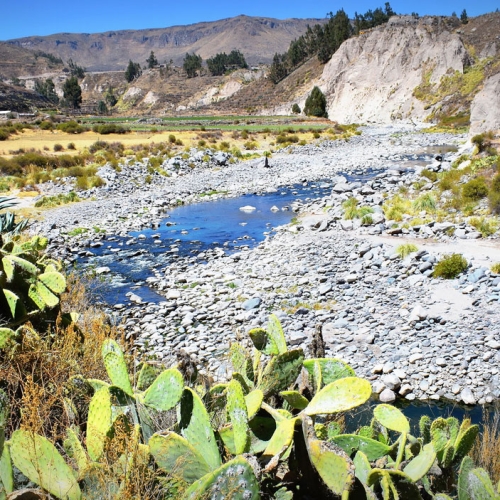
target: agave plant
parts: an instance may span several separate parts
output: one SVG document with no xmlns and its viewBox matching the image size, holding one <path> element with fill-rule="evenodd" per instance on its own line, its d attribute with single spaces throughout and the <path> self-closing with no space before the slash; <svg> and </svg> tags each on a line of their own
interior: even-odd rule
<svg viewBox="0 0 500 500">
<path fill-rule="evenodd" d="M 28 223 L 28 219 L 25 219 L 18 223 L 15 222 L 15 216 L 12 212 L 0 213 L 0 247 L 3 243 L 2 240 L 2 234 L 6 234 L 13 235 L 18 234 L 27 227 Z M 16 205 L 17 203 L 14 198 L 4 197 L 0 197 L 0 211 L 11 207 Z"/>
</svg>

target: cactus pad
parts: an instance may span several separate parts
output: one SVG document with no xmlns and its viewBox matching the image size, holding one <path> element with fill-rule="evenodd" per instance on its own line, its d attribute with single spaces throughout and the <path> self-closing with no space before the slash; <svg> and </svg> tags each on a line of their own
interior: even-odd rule
<svg viewBox="0 0 500 500">
<path fill-rule="evenodd" d="M 183 392 L 184 382 L 182 374 L 176 368 L 172 368 L 162 372 L 154 381 L 144 394 L 144 398 L 143 400 L 145 405 L 153 408 L 158 411 L 167 411 L 174 407 L 179 402 Z"/>
<path fill-rule="evenodd" d="M 241 385 L 237 380 L 232 379 L 227 388 L 227 412 L 233 428 L 235 450 L 236 454 L 241 454 L 248 450 L 249 442 L 248 414 L 245 399 Z"/>
<path fill-rule="evenodd" d="M 155 381 L 156 377 L 160 374 L 160 370 L 156 367 L 152 365 L 147 363 L 143 363 L 137 377 L 137 382 L 136 386 L 138 391 L 144 391 L 149 388 L 151 384 Z"/>
<path fill-rule="evenodd" d="M 87 441 L 86 441 L 88 453 L 92 460 L 97 461 L 102 455 L 104 449 L 105 439 L 109 434 L 112 428 L 113 420 L 111 404 L 111 395 L 108 387 L 103 387 L 96 392 L 92 398 L 89 407 L 87 427 Z"/>
<path fill-rule="evenodd" d="M 181 433 L 197 451 L 201 453 L 205 460 L 212 470 L 217 469 L 221 464 L 218 448 L 212 428 L 209 416 L 199 396 L 191 388 L 185 388 L 181 398 L 178 416 L 178 424 Z"/>
<path fill-rule="evenodd" d="M 304 359 L 304 355 L 302 349 L 295 349 L 272 357 L 262 374 L 258 388 L 262 390 L 265 396 L 270 396 L 288 388 L 297 378 L 302 368 L 302 364 Z"/>
<path fill-rule="evenodd" d="M 260 351 L 267 355 L 276 355 L 280 353 L 278 347 L 275 342 L 273 337 L 271 337 L 265 329 L 261 328 L 256 328 L 249 331 L 248 334 L 255 348 Z"/>
<path fill-rule="evenodd" d="M 410 427 L 408 420 L 400 410 L 390 405 L 386 404 L 379 404 L 374 410 L 374 417 L 380 424 L 388 429 L 401 433 L 409 433 Z"/>
<path fill-rule="evenodd" d="M 436 453 L 431 443 L 425 445 L 423 449 L 418 456 L 411 460 L 408 464 L 404 469 L 404 473 L 407 475 L 415 482 L 425 476 L 434 463 L 436 457 Z"/>
<path fill-rule="evenodd" d="M 250 465 L 244 458 L 240 456 L 228 462 L 213 472 L 208 474 L 193 484 L 185 493 L 183 500 L 198 500 L 204 498 L 209 498 L 212 500 L 257 500 L 260 498 L 258 482 Z"/>
<path fill-rule="evenodd" d="M 256 389 L 248 393 L 245 397 L 245 402 L 247 407 L 248 419 L 252 419 L 257 413 L 260 410 L 264 395 L 261 390 Z"/>
<path fill-rule="evenodd" d="M 12 435 L 10 443 L 12 458 L 15 466 L 28 478 L 58 498 L 70 500 L 81 500 L 81 490 L 71 468 L 66 463 L 53 444 L 45 438 L 29 431 L 17 430 Z"/>
<path fill-rule="evenodd" d="M 366 380 L 355 377 L 346 377 L 333 382 L 327 385 L 318 393 L 314 397 L 304 411 L 306 415 L 328 414 L 346 411 L 361 405 L 365 403 L 370 398 L 372 391 L 371 384 Z"/>
<path fill-rule="evenodd" d="M 287 352 L 287 347 L 285 338 L 283 330 L 280 322 L 277 316 L 272 313 L 269 318 L 267 328 L 267 332 L 273 343 L 276 347 L 279 355 Z"/>
<path fill-rule="evenodd" d="M 125 359 L 122 350 L 114 340 L 108 339 L 104 341 L 102 348 L 102 355 L 107 372 L 112 384 L 118 387 L 132 397 L 133 393 L 128 374 Z"/>
<path fill-rule="evenodd" d="M 367 484 L 368 477 L 371 472 L 371 467 L 370 463 L 368 459 L 364 453 L 360 451 L 358 451 L 355 456 L 353 462 L 355 469 L 355 475 L 363 484 Z"/>
<path fill-rule="evenodd" d="M 295 426 L 297 419 L 285 420 L 278 422 L 274 433 L 270 441 L 263 454 L 263 458 L 270 459 L 277 455 L 281 455 L 290 445 L 293 438 Z"/>
<path fill-rule="evenodd" d="M 5 446 L 0 456 L 0 498 L 5 498 L 5 493 L 8 494 L 13 492 L 14 488 L 14 479 L 11 459 L 9 446 Z"/>
<path fill-rule="evenodd" d="M 169 474 L 176 476 L 181 476 L 186 482 L 190 484 L 212 471 L 201 454 L 184 438 L 172 432 L 166 431 L 165 433 L 159 434 L 154 434 L 150 439 L 148 443 L 151 454 L 154 458 L 159 467 Z"/>
<path fill-rule="evenodd" d="M 467 455 L 472 448 L 479 431 L 478 425 L 471 425 L 469 420 L 469 426 L 464 430 L 461 429 L 459 433 L 455 442 L 455 450 L 453 458 L 453 461 L 460 461 L 463 457 Z"/>
<path fill-rule="evenodd" d="M 423 440 L 424 444 L 430 443 L 431 439 L 431 432 L 430 434 L 431 421 L 430 417 L 426 415 L 425 415 L 420 418 L 419 425 L 420 434 Z"/>
<path fill-rule="evenodd" d="M 448 425 L 445 419 L 440 417 L 432 422 L 430 431 L 431 433 L 431 437 L 436 453 L 442 452 L 445 448 L 448 443 L 449 437 L 449 430 Z"/>
<path fill-rule="evenodd" d="M 333 358 L 314 358 L 312 359 L 308 359 L 304 361 L 304 366 L 308 372 L 310 378 L 314 379 L 314 365 L 318 362 L 320 367 L 322 376 L 322 381 L 325 386 L 332 382 L 341 378 L 350 377 L 355 377 L 356 375 L 353 369 L 348 364 L 341 360 Z"/>
<path fill-rule="evenodd" d="M 305 409 L 309 403 L 309 401 L 297 391 L 283 391 L 279 393 L 291 407 L 296 409 L 301 410 Z"/>
<path fill-rule="evenodd" d="M 7 347 L 12 344 L 16 337 L 16 332 L 13 330 L 9 328 L 0 328 L 0 349 L 3 349 Z"/>
<path fill-rule="evenodd" d="M 356 451 L 362 451 L 367 457 L 370 462 L 378 459 L 386 455 L 391 451 L 391 447 L 376 440 L 352 434 L 345 434 L 332 437 L 330 441 L 344 450 L 349 456 Z"/>
</svg>

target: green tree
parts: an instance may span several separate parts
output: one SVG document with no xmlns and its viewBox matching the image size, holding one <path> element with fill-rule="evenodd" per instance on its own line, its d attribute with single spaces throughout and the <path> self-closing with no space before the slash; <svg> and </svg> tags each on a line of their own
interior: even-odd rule
<svg viewBox="0 0 500 500">
<path fill-rule="evenodd" d="M 131 60 L 129 60 L 129 63 L 125 72 L 125 78 L 128 83 L 132 82 L 135 78 L 139 77 L 142 73 L 141 67 L 139 63 L 135 63 Z"/>
<path fill-rule="evenodd" d="M 98 103 L 97 110 L 99 114 L 106 114 L 108 113 L 108 109 L 105 102 L 102 100 L 101 99 Z"/>
<path fill-rule="evenodd" d="M 461 14 L 460 19 L 463 25 L 468 23 L 468 16 L 466 10 L 467 9 L 463 9 L 462 13 Z"/>
<path fill-rule="evenodd" d="M 158 65 L 158 61 L 153 51 L 151 51 L 150 55 L 146 61 L 147 64 L 149 69 L 153 68 Z"/>
<path fill-rule="evenodd" d="M 41 95 L 46 97 L 50 101 L 56 104 L 59 102 L 59 98 L 55 90 L 55 85 L 52 79 L 49 78 L 44 81 L 40 80 L 35 80 L 35 85 L 34 90 Z"/>
<path fill-rule="evenodd" d="M 301 112 L 301 110 L 298 104 L 296 103 L 294 103 L 292 107 L 292 113 L 296 114 L 300 114 Z"/>
<path fill-rule="evenodd" d="M 192 54 L 186 53 L 183 63 L 183 67 L 189 79 L 196 76 L 198 71 L 202 69 L 202 57 L 194 53 Z"/>
<path fill-rule="evenodd" d="M 324 95 L 319 88 L 315 86 L 306 100 L 304 108 L 304 113 L 308 116 L 324 117 L 327 118 L 328 116 L 326 109 L 326 99 Z"/>
<path fill-rule="evenodd" d="M 109 86 L 104 96 L 106 104 L 110 106 L 111 107 L 115 106 L 118 101 L 118 100 L 114 94 L 114 90 L 113 87 Z"/>
<path fill-rule="evenodd" d="M 70 71 L 70 75 L 73 76 L 77 77 L 79 79 L 83 79 L 85 75 L 85 70 L 86 69 L 78 65 L 71 59 L 69 59 L 68 62 L 68 66 Z"/>
<path fill-rule="evenodd" d="M 64 94 L 64 98 L 67 104 L 75 109 L 79 109 L 82 102 L 82 91 L 76 76 L 72 76 L 64 82 L 62 89 Z"/>
</svg>

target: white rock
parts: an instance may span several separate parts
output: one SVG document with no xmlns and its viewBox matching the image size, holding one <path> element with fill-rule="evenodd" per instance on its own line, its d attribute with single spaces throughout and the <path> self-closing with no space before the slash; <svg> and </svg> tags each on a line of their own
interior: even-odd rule
<svg viewBox="0 0 500 500">
<path fill-rule="evenodd" d="M 246 206 L 240 207 L 240 211 L 251 212 L 256 210 L 256 207 L 255 207 L 248 205 Z"/>
<path fill-rule="evenodd" d="M 386 389 L 381 392 L 379 396 L 379 400 L 384 403 L 388 403 L 392 402 L 396 400 L 396 395 L 393 391 L 389 389 Z"/>
</svg>

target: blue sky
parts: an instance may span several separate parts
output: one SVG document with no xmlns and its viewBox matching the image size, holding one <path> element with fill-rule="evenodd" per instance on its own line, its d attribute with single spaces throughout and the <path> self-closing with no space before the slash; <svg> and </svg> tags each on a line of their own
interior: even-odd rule
<svg viewBox="0 0 500 500">
<path fill-rule="evenodd" d="M 319 0 L 310 3 L 303 0 L 253 0 L 249 2 L 239 2 L 235 0 L 212 1 L 202 0 L 149 0 L 145 1 L 117 0 L 85 0 L 81 1 L 61 0 L 4 0 L 1 10 L 0 40 L 4 40 L 33 35 L 45 35 L 63 32 L 90 33 L 124 29 L 134 29 L 164 27 L 216 20 L 243 14 L 254 16 L 273 17 L 283 19 L 292 17 L 307 18 L 322 18 L 329 12 L 343 8 L 350 17 L 356 11 L 360 13 L 384 5 L 384 0 L 339 1 L 335 2 Z M 470 17 L 493 11 L 500 7 L 500 0 L 488 0 L 460 2 L 449 0 L 426 0 L 416 1 L 400 0 L 390 2 L 393 10 L 399 13 L 410 13 L 414 11 L 422 15 L 426 14 L 449 15 L 455 10 L 459 16 L 464 7 Z"/>
</svg>

